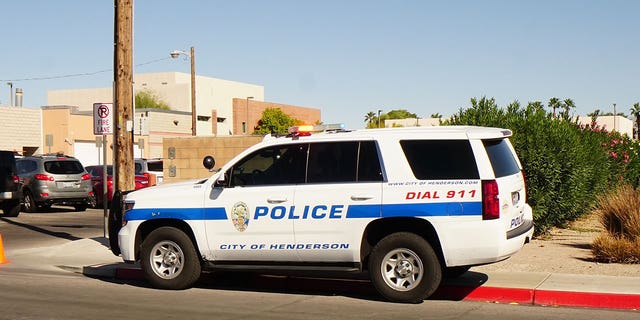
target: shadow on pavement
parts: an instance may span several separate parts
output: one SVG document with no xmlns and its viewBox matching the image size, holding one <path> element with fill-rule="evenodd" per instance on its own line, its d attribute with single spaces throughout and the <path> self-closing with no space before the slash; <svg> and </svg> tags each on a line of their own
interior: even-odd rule
<svg viewBox="0 0 640 320">
<path fill-rule="evenodd" d="M 83 239 L 79 237 L 74 236 L 66 232 L 58 232 L 52 231 L 39 227 L 15 221 L 11 219 L 0 217 L 0 220 L 10 224 L 15 225 L 27 229 L 44 234 L 64 239 L 73 241 Z"/>
<path fill-rule="evenodd" d="M 326 275 L 298 276 L 271 274 L 264 274 L 240 271 L 216 271 L 204 273 L 193 288 L 235 291 L 239 291 L 331 296 L 341 296 L 372 301 L 385 301 L 377 292 L 365 274 L 354 277 L 340 277 L 336 275 Z M 150 288 L 149 284 L 145 281 L 142 271 L 135 265 L 121 263 L 94 267 L 85 267 L 84 274 L 108 282 Z M 462 277 L 451 280 L 445 280 L 439 289 L 431 296 L 428 300 L 443 300 L 458 301 L 462 300 L 478 287 L 485 283 L 489 279 L 486 274 L 475 272 L 468 272 Z M 108 277 L 91 275 L 97 273 L 112 275 Z"/>
</svg>

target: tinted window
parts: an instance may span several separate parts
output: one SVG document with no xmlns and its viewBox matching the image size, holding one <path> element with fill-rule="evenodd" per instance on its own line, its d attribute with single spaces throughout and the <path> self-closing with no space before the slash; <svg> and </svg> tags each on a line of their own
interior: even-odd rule
<svg viewBox="0 0 640 320">
<path fill-rule="evenodd" d="M 18 174 L 23 174 L 37 170 L 37 165 L 36 161 L 26 159 L 24 160 L 20 160 L 17 162 L 17 166 Z"/>
<path fill-rule="evenodd" d="M 487 140 L 483 141 L 484 145 L 493 168 L 494 173 L 496 177 L 502 177 L 515 174 L 520 173 L 520 169 L 516 160 L 515 156 L 509 147 L 506 139 L 501 139 L 499 140 Z"/>
<path fill-rule="evenodd" d="M 311 143 L 309 149 L 309 161 L 307 173 L 307 183 L 336 182 L 356 182 L 357 159 L 359 142 L 352 142 Z"/>
<path fill-rule="evenodd" d="M 161 161 L 151 161 L 147 162 L 148 171 L 163 171 L 163 162 Z"/>
<path fill-rule="evenodd" d="M 375 141 L 364 141 L 360 143 L 360 147 L 358 163 L 358 181 L 365 182 L 378 181 L 382 181 L 382 174 L 379 156 L 376 146 Z"/>
<path fill-rule="evenodd" d="M 307 152 L 308 144 L 293 144 L 287 145 L 264 148 L 254 152 L 238 162 L 230 171 L 230 186 L 272 185 L 304 183 Z"/>
<path fill-rule="evenodd" d="M 76 161 L 46 161 L 44 164 L 45 171 L 54 174 L 76 174 L 83 173 L 84 169 L 80 162 Z"/>
<path fill-rule="evenodd" d="M 474 155 L 468 140 L 403 140 L 400 143 L 405 155 L 416 178 L 423 180 L 452 179 L 479 179 L 479 174 L 477 169 Z"/>
</svg>

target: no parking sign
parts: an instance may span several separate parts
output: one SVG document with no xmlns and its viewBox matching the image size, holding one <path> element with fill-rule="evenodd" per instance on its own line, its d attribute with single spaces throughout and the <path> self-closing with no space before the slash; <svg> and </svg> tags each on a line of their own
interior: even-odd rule
<svg viewBox="0 0 640 320">
<path fill-rule="evenodd" d="M 94 103 L 93 105 L 94 135 L 104 135 L 113 133 L 113 116 L 112 118 L 113 104 L 111 103 Z"/>
</svg>

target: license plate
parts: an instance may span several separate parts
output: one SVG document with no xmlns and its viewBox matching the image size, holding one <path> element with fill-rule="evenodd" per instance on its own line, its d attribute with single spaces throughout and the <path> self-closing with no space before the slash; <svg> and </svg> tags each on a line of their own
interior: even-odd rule
<svg viewBox="0 0 640 320">
<path fill-rule="evenodd" d="M 512 204 L 515 205 L 519 203 L 520 199 L 520 193 L 518 192 L 512 192 Z"/>
<path fill-rule="evenodd" d="M 74 188 L 76 187 L 76 183 L 74 182 L 61 182 L 62 189 L 63 188 Z"/>
</svg>

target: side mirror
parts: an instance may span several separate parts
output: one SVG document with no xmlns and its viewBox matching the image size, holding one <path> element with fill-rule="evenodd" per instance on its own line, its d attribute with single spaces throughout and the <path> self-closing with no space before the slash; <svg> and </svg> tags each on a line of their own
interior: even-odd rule
<svg viewBox="0 0 640 320">
<path fill-rule="evenodd" d="M 203 166 L 210 171 L 213 171 L 213 169 L 215 165 L 215 161 L 213 157 L 211 156 L 206 156 L 203 160 Z"/>
</svg>

